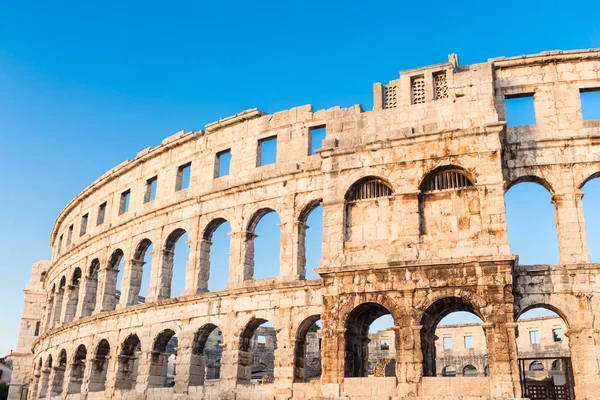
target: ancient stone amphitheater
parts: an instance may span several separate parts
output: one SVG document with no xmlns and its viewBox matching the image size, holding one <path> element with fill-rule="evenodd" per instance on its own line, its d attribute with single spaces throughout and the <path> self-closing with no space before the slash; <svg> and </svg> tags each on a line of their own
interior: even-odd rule
<svg viewBox="0 0 600 400">
<path fill-rule="evenodd" d="M 597 399 L 600 386 L 600 265 L 590 262 L 582 203 L 582 185 L 600 175 L 600 121 L 582 118 L 580 94 L 600 89 L 600 50 L 546 52 L 529 56 L 491 59 L 481 64 L 461 66 L 453 54 L 446 63 L 401 72 L 399 79 L 374 86 L 374 110 L 366 112 L 359 106 L 314 111 L 309 105 L 267 115 L 255 108 L 208 125 L 202 132 L 180 132 L 107 172 L 73 199 L 58 216 L 51 234 L 52 260 L 35 263 L 26 299 L 9 398 L 130 399 L 200 398 L 209 399 L 393 399 L 415 398 L 508 399 L 526 397 L 519 366 L 517 317 L 534 306 L 549 308 L 564 318 L 571 352 L 562 394 L 527 395 L 532 398 Z M 539 183 L 551 193 L 559 239 L 560 265 L 520 265 L 507 242 L 504 196 L 508 189 L 524 181 Z M 453 311 L 470 311 L 483 319 L 488 355 L 487 376 L 446 378 L 436 371 L 435 327 L 444 316 Z M 276 210 L 281 220 L 280 276 L 253 280 L 255 227 L 263 215 Z M 368 325 L 386 313 L 394 318 L 395 377 L 367 377 Z M 211 234 L 226 220 L 232 226 L 227 290 L 209 293 Z M 251 381 L 253 334 L 266 320 L 274 324 L 277 342 L 272 378 Z M 323 256 L 316 280 L 305 280 L 306 216 L 320 204 L 323 210 Z M 174 243 L 187 232 L 190 250 L 184 295 L 171 298 Z M 321 320 L 321 376 L 311 379 L 306 376 L 306 334 L 316 320 Z M 507 128 L 505 103 L 521 96 L 533 99 L 536 123 Z M 204 344 L 217 326 L 222 332 L 220 379 L 205 379 Z M 165 387 L 165 345 L 173 336 L 178 337 L 175 384 Z M 276 137 L 276 163 L 261 166 L 261 145 Z M 152 268 L 149 294 L 141 304 L 138 299 L 142 268 Z M 314 156 L 310 151 L 314 130 L 325 127 L 327 135 Z M 219 176 L 219 161 L 225 152 L 231 154 L 230 175 Z M 154 247 L 151 265 L 144 265 L 143 258 L 151 243 Z M 121 260 L 124 266 L 121 288 L 116 285 Z M 181 182 L 185 172 L 191 172 L 189 188 Z M 156 183 L 157 192 L 154 200 L 148 188 Z"/>
</svg>

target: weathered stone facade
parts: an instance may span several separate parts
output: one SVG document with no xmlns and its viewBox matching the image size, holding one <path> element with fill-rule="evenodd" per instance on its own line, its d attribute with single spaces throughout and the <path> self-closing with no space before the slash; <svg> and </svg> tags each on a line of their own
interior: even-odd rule
<svg viewBox="0 0 600 400">
<path fill-rule="evenodd" d="M 543 53 L 525 57 L 492 59 L 485 63 L 461 67 L 453 54 L 446 63 L 403 72 L 387 85 L 375 84 L 374 111 L 364 112 L 360 106 L 315 111 L 308 105 L 266 116 L 255 108 L 208 125 L 203 132 L 180 132 L 106 173 L 69 203 L 57 219 L 51 234 L 52 260 L 35 265 L 27 295 L 10 396 L 14 400 L 28 387 L 30 398 L 144 399 L 179 398 L 259 399 L 460 397 L 507 399 L 521 397 L 515 320 L 532 306 L 554 309 L 567 323 L 577 400 L 592 399 L 600 392 L 600 302 L 600 265 L 590 263 L 581 200 L 583 183 L 600 175 L 600 122 L 582 120 L 579 91 L 600 88 L 600 50 Z M 507 244 L 504 193 L 523 180 L 540 183 L 552 194 L 559 237 L 560 265 L 521 266 Z M 472 311 L 483 320 L 490 376 L 463 378 L 436 377 L 435 329 L 439 321 L 452 311 Z M 281 221 L 280 275 L 275 278 L 253 280 L 255 227 L 268 211 L 277 211 Z M 395 377 L 368 377 L 368 327 L 379 315 L 392 314 L 395 327 Z M 252 384 L 252 337 L 266 320 L 274 324 L 277 342 L 272 383 Z M 228 285 L 226 291 L 209 292 L 211 234 L 226 220 L 232 225 Z M 319 204 L 323 209 L 323 256 L 317 280 L 305 280 L 304 244 L 307 215 Z M 505 118 L 505 98 L 533 94 L 537 124 L 507 129 Z M 186 232 L 190 249 L 184 295 L 171 299 L 174 243 Z M 322 320 L 321 340 L 322 370 L 319 380 L 307 377 L 306 335 L 314 321 Z M 219 381 L 205 379 L 206 338 L 218 327 L 223 334 Z M 177 336 L 177 369 L 173 387 L 164 387 L 167 361 L 166 344 Z M 277 163 L 261 166 L 258 160 L 262 139 L 277 137 Z M 309 155 L 312 129 L 326 126 L 326 138 L 316 155 Z M 143 268 L 151 268 L 151 288 L 143 305 L 138 301 Z M 229 176 L 218 177 L 218 155 L 229 150 L 232 156 Z M 191 184 L 184 189 L 180 180 L 186 168 L 191 168 Z M 156 199 L 149 202 L 148 185 L 157 180 Z M 41 336 L 31 336 L 32 321 L 41 321 Z M 144 256 L 153 243 L 152 265 L 144 265 Z M 124 264 L 121 288 L 116 286 L 121 260 Z"/>
</svg>

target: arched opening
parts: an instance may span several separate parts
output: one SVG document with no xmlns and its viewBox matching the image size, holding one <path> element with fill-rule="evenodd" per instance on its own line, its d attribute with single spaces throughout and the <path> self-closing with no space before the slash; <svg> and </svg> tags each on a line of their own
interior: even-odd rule
<svg viewBox="0 0 600 400">
<path fill-rule="evenodd" d="M 296 338 L 294 352 L 294 382 L 307 382 L 312 379 L 320 378 L 322 371 L 322 358 L 321 351 L 322 337 L 320 315 L 313 315 L 304 320 L 300 325 L 296 334 Z"/>
<path fill-rule="evenodd" d="M 552 202 L 552 196 L 547 183 L 539 178 L 535 177 L 526 177 L 513 182 L 509 187 L 505 195 L 506 219 L 508 239 L 512 254 L 519 255 L 519 264 L 523 265 L 544 264 L 557 264 L 559 260 L 557 231 L 555 224 L 555 208 Z"/>
<path fill-rule="evenodd" d="M 229 271 L 230 241 L 231 226 L 229 222 L 222 218 L 217 218 L 209 223 L 204 233 L 200 251 L 200 272 L 202 276 L 200 278 L 200 291 L 218 291 L 225 290 L 228 281 Z M 206 287 L 202 287 L 202 282 L 206 282 Z"/>
<path fill-rule="evenodd" d="M 57 396 L 61 394 L 63 390 L 63 386 L 64 374 L 66 369 L 67 361 L 67 355 L 66 350 L 63 349 L 59 354 L 58 359 L 58 364 L 54 368 L 54 376 L 51 387 L 52 396 Z"/>
<path fill-rule="evenodd" d="M 87 348 L 83 345 L 79 345 L 76 350 L 71 367 L 71 374 L 68 387 L 68 394 L 75 394 L 80 393 L 85 373 L 85 365 L 87 354 Z"/>
<path fill-rule="evenodd" d="M 272 383 L 274 378 L 275 354 L 277 343 L 276 331 L 273 325 L 267 320 L 254 318 L 248 323 L 240 336 L 238 374 L 238 380 L 241 382 L 253 382 Z"/>
<path fill-rule="evenodd" d="M 600 178 L 600 172 L 586 181 L 582 189 L 584 195 L 582 199 L 582 204 L 584 212 L 588 249 L 591 261 L 596 263 L 600 262 L 600 246 L 596 245 L 600 242 L 600 207 L 597 206 L 600 204 Z"/>
<path fill-rule="evenodd" d="M 155 339 L 151 356 L 148 383 L 148 387 L 152 388 L 167 387 L 174 386 L 177 365 L 176 361 L 178 341 L 173 330 L 167 329 L 160 333 Z"/>
<path fill-rule="evenodd" d="M 423 376 L 446 376 L 443 371 L 446 366 L 459 367 L 458 371 L 462 372 L 465 365 L 473 365 L 479 371 L 485 371 L 488 357 L 486 338 L 482 325 L 483 321 L 471 304 L 457 297 L 449 297 L 435 301 L 424 313 L 421 320 L 421 346 L 423 357 Z M 463 365 L 456 365 L 458 359 Z"/>
<path fill-rule="evenodd" d="M 61 281 L 60 279 L 59 286 L 57 292 L 55 296 L 55 300 L 53 322 L 52 328 L 57 327 L 61 325 L 61 317 L 66 286 L 66 277 L 62 275 Z"/>
<path fill-rule="evenodd" d="M 442 376 L 445 377 L 456 377 L 456 370 L 454 367 L 450 366 L 445 366 L 442 370 Z"/>
<path fill-rule="evenodd" d="M 39 397 L 39 392 L 38 392 L 41 382 L 41 380 L 43 361 L 41 356 L 38 361 L 34 362 L 34 372 L 32 389 L 31 394 L 32 392 L 32 398 L 35 399 Z"/>
<path fill-rule="evenodd" d="M 519 364 L 523 397 L 533 397 L 538 393 L 558 393 L 566 399 L 574 399 L 574 382 L 572 373 L 569 340 L 565 333 L 567 329 L 567 324 L 559 310 L 547 305 L 535 305 L 524 310 L 517 319 L 518 332 L 517 341 L 517 351 L 519 359 Z"/>
<path fill-rule="evenodd" d="M 98 344 L 91 367 L 92 369 L 88 386 L 88 390 L 91 392 L 100 392 L 105 390 L 105 386 L 108 367 L 108 358 L 110 354 L 110 344 L 106 339 L 102 339 Z"/>
<path fill-rule="evenodd" d="M 39 395 L 37 395 L 41 398 L 45 398 L 47 396 L 49 387 L 49 381 L 52 368 L 53 364 L 52 356 L 48 355 L 47 359 L 41 372 Z"/>
<path fill-rule="evenodd" d="M 148 239 L 143 239 L 136 247 L 131 265 L 132 271 L 129 290 L 129 294 L 124 294 L 128 297 L 127 304 L 128 305 L 140 304 L 145 302 L 150 290 L 150 281 L 152 265 L 153 243 Z"/>
<path fill-rule="evenodd" d="M 390 184 L 381 178 L 375 177 L 365 177 L 356 182 L 350 187 L 345 196 L 346 205 L 345 208 L 345 241 L 360 241 L 387 240 L 389 235 L 389 227 L 393 214 L 393 208 L 391 202 L 393 190 Z"/>
<path fill-rule="evenodd" d="M 195 334 L 192 349 L 192 354 L 190 368 L 189 385 L 194 386 L 199 386 L 204 384 L 205 380 L 220 380 L 221 361 L 223 349 L 223 338 L 222 331 L 215 325 L 209 323 L 200 328 Z"/>
<path fill-rule="evenodd" d="M 468 377 L 474 377 L 478 376 L 478 369 L 474 366 L 470 364 L 468 365 L 466 365 L 463 369 L 463 376 Z"/>
<path fill-rule="evenodd" d="M 71 278 L 69 288 L 68 286 L 67 302 L 65 310 L 65 315 L 64 322 L 67 323 L 73 321 L 75 317 L 77 309 L 79 299 L 79 295 L 80 285 L 82 274 L 80 268 L 76 268 L 73 273 Z"/>
<path fill-rule="evenodd" d="M 323 233 L 323 209 L 320 204 L 322 200 L 317 200 L 310 203 L 301 213 L 298 228 L 298 267 L 300 278 L 311 279 L 320 279 L 319 275 L 313 270 L 319 268 L 322 257 Z"/>
<path fill-rule="evenodd" d="M 248 228 L 249 236 L 248 241 L 246 262 L 248 270 L 248 274 L 254 279 L 270 278 L 280 276 L 281 231 L 279 226 L 281 223 L 278 213 L 271 209 L 262 209 L 257 212 L 250 221 Z"/>
<path fill-rule="evenodd" d="M 100 269 L 100 262 L 96 257 L 91 263 L 88 271 L 88 275 L 86 279 L 85 288 L 85 296 L 83 300 L 82 317 L 90 316 L 94 311 L 96 307 L 98 287 L 98 281 Z"/>
<path fill-rule="evenodd" d="M 53 284 L 51 290 L 48 294 L 48 298 L 46 304 L 45 315 L 45 319 L 44 330 L 49 330 L 53 328 L 54 308 L 55 299 L 56 295 L 56 284 Z"/>
<path fill-rule="evenodd" d="M 102 301 L 102 311 L 110 311 L 115 309 L 120 300 L 121 296 L 122 287 L 121 283 L 124 269 L 123 263 L 124 255 L 122 249 L 116 249 L 111 255 L 106 271 L 105 270 L 104 295 Z"/>
<path fill-rule="evenodd" d="M 450 165 L 437 168 L 427 174 L 420 185 L 419 206 L 419 228 L 420 234 L 423 238 L 432 242 L 443 242 L 445 246 L 455 247 L 457 243 L 480 234 L 481 220 L 479 194 L 474 185 L 475 181 L 467 171 L 458 166 Z M 440 237 L 444 238 L 440 241 Z"/>
<path fill-rule="evenodd" d="M 395 376 L 395 368 L 387 367 L 391 364 L 395 366 L 395 352 L 398 339 L 393 328 L 394 322 L 388 309 L 377 303 L 363 303 L 352 310 L 345 321 L 345 360 L 344 371 L 345 377 Z"/>
<path fill-rule="evenodd" d="M 139 338 L 135 333 L 127 337 L 123 343 L 119 357 L 116 377 L 115 388 L 121 390 L 129 390 L 134 387 L 137 379 L 137 375 L 140 353 L 141 355 L 141 344 Z"/>
<path fill-rule="evenodd" d="M 184 293 L 186 280 L 186 267 L 189 256 L 188 236 L 185 230 L 178 228 L 171 233 L 168 237 L 163 252 L 163 266 L 162 273 L 164 274 L 162 282 L 165 285 L 160 288 L 159 299 L 177 297 Z"/>
</svg>

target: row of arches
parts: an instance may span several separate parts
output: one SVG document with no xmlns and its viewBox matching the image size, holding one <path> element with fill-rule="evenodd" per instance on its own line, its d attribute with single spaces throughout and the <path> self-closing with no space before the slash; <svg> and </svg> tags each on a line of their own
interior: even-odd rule
<svg viewBox="0 0 600 400">
<path fill-rule="evenodd" d="M 148 297 L 160 300 L 189 293 L 190 276 L 194 275 L 193 292 L 199 293 L 226 289 L 230 272 L 230 238 L 232 234 L 230 222 L 223 218 L 216 218 L 209 223 L 203 233 L 197 250 L 191 249 L 187 232 L 179 227 L 170 233 L 160 248 L 155 249 L 155 244 L 148 238 L 142 238 L 133 249 L 130 260 L 126 259 L 124 251 L 119 248 L 112 251 L 104 268 L 98 258 L 93 259 L 85 272 L 79 267 L 74 268 L 71 274 L 61 276 L 59 282 L 52 285 L 46 304 L 45 330 L 73 321 L 77 317 L 85 317 L 97 312 L 144 303 Z M 250 275 L 246 279 L 259 279 L 279 276 L 281 270 L 279 257 L 282 234 L 279 215 L 274 209 L 264 208 L 255 213 L 248 224 L 246 253 L 243 260 Z M 299 263 L 306 272 L 302 279 L 315 279 L 319 276 L 312 270 L 319 265 L 322 255 L 323 212 L 318 200 L 309 204 L 301 214 L 298 253 Z"/>
</svg>

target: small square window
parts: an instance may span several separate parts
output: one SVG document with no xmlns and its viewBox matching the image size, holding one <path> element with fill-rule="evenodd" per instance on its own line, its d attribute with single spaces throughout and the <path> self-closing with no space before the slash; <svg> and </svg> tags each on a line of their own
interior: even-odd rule
<svg viewBox="0 0 600 400">
<path fill-rule="evenodd" d="M 258 335 L 257 338 L 257 343 L 258 347 L 265 347 L 266 345 L 266 336 L 262 335 Z"/>
<path fill-rule="evenodd" d="M 123 192 L 122 191 L 120 198 L 119 215 L 121 215 L 129 211 L 129 207 L 131 190 L 127 190 Z"/>
<path fill-rule="evenodd" d="M 215 171 L 215 178 L 226 176 L 230 174 L 231 152 L 229 148 L 216 154 Z"/>
<path fill-rule="evenodd" d="M 146 181 L 146 189 L 144 199 L 144 203 L 147 203 L 151 201 L 155 200 L 156 196 L 157 186 L 157 176 L 154 176 Z"/>
<path fill-rule="evenodd" d="M 175 190 L 178 191 L 187 189 L 190 185 L 191 169 L 191 162 L 185 164 L 178 167 L 176 181 L 176 186 Z"/>
<path fill-rule="evenodd" d="M 534 94 L 530 93 L 506 96 L 505 97 L 505 108 L 507 125 L 509 128 L 518 126 L 535 125 L 536 123 L 536 119 L 534 105 Z"/>
<path fill-rule="evenodd" d="M 316 127 L 310 128 L 310 146 L 309 155 L 316 155 L 316 150 L 322 148 L 322 143 L 326 136 L 326 128 L 327 127 L 323 126 Z"/>
<path fill-rule="evenodd" d="M 452 337 L 444 337 L 443 339 L 443 343 L 444 349 L 452 349 Z"/>
<path fill-rule="evenodd" d="M 68 246 L 71 244 L 73 232 L 74 230 L 74 226 L 73 224 L 69 226 L 67 236 L 66 246 Z"/>
<path fill-rule="evenodd" d="M 58 247 L 58 253 L 59 255 L 62 250 L 63 236 L 63 235 L 62 233 L 59 238 Z"/>
<path fill-rule="evenodd" d="M 97 226 L 101 225 L 105 222 L 105 218 L 107 205 L 107 203 L 105 202 L 101 204 L 100 205 L 98 208 L 97 222 Z"/>
<path fill-rule="evenodd" d="M 464 345 L 466 349 L 470 349 L 474 348 L 474 340 L 473 336 L 469 335 L 468 336 L 464 336 Z"/>
<path fill-rule="evenodd" d="M 36 324 L 35 329 L 34 336 L 39 336 L 40 330 L 40 321 L 37 321 Z"/>
<path fill-rule="evenodd" d="M 531 331 L 529 332 L 530 336 L 530 343 L 533 345 L 540 344 L 539 333 L 538 331 Z"/>
<path fill-rule="evenodd" d="M 380 350 L 389 350 L 390 348 L 390 340 L 386 338 L 380 340 Z"/>
<path fill-rule="evenodd" d="M 600 120 L 600 88 L 592 88 L 588 89 L 580 89 L 580 96 L 582 117 L 584 121 L 591 120 Z"/>
<path fill-rule="evenodd" d="M 86 234 L 88 221 L 89 214 L 86 213 L 86 214 L 82 216 L 81 221 L 80 232 L 80 236 L 82 236 Z"/>
<path fill-rule="evenodd" d="M 563 339 L 562 329 L 560 328 L 554 328 L 556 329 L 552 329 L 553 338 L 554 342 L 561 342 Z"/>
<path fill-rule="evenodd" d="M 258 166 L 262 166 L 275 163 L 277 158 L 277 136 L 271 137 L 259 140 L 258 145 L 258 151 L 259 159 Z"/>
</svg>

